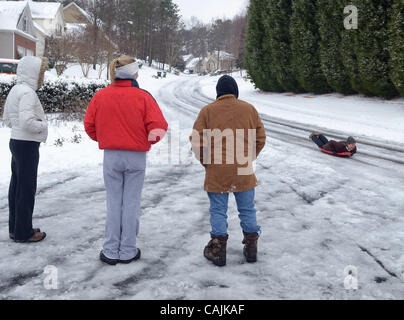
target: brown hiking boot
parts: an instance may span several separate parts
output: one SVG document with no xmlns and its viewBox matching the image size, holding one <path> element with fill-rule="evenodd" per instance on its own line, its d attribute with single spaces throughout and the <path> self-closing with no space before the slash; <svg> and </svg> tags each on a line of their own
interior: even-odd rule
<svg viewBox="0 0 404 320">
<path fill-rule="evenodd" d="M 253 263 L 257 262 L 257 244 L 259 236 L 259 234 L 257 233 L 247 233 L 243 232 L 244 234 L 244 239 L 242 243 L 245 245 L 243 250 L 244 256 L 245 256 L 248 263 Z"/>
<path fill-rule="evenodd" d="M 44 232 L 35 232 L 33 236 L 30 238 L 24 241 L 18 240 L 13 240 L 17 243 L 36 243 L 41 241 L 45 239 L 46 237 L 46 233 Z"/>
<path fill-rule="evenodd" d="M 211 261 L 217 266 L 225 266 L 226 264 L 226 252 L 228 236 L 222 236 L 222 237 L 211 235 L 212 240 L 207 245 L 204 250 L 204 254 L 205 258 Z"/>
<path fill-rule="evenodd" d="M 12 240 L 14 240 L 14 233 L 9 233 L 9 238 Z M 34 233 L 38 233 L 42 231 L 38 228 L 34 228 L 33 231 L 34 229 Z"/>
</svg>

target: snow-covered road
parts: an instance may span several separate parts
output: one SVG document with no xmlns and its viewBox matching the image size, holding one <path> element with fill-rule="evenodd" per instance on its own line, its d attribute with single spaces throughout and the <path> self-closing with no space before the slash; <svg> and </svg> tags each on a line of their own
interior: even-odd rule
<svg viewBox="0 0 404 320">
<path fill-rule="evenodd" d="M 358 153 L 354 159 L 339 159 L 319 153 L 310 141 L 301 137 L 303 133 L 284 126 L 271 127 L 269 120 L 265 124 L 268 131 L 268 144 L 257 162 L 257 174 L 260 185 L 257 191 L 258 220 L 264 232 L 259 242 L 259 263 L 252 265 L 245 263 L 242 254 L 242 236 L 234 202 L 231 198 L 229 209 L 229 226 L 228 263 L 225 268 L 214 267 L 203 258 L 202 251 L 209 238 L 209 203 L 203 188 L 204 171 L 200 165 L 191 163 L 157 165 L 152 163 L 158 152 L 150 152 L 149 166 L 143 194 L 141 231 L 138 242 L 143 254 L 140 261 L 131 265 L 105 266 L 97 259 L 102 245 L 105 214 L 105 191 L 102 178 L 102 153 L 96 150 L 96 146 L 85 139 L 78 145 L 67 145 L 60 149 L 46 145 L 41 155 L 42 159 L 52 158 L 51 169 L 40 171 L 39 188 L 34 223 L 50 234 L 46 241 L 35 246 L 14 244 L 7 239 L 7 175 L 1 172 L 0 193 L 0 299 L 60 299 L 304 299 L 404 299 L 404 289 L 404 172 L 402 164 Z M 157 90 L 149 89 L 160 104 L 171 128 L 177 126 L 189 134 L 198 111 L 209 99 L 203 94 L 197 77 L 180 77 Z M 359 286 L 357 292 L 344 289 L 344 269 L 350 265 L 357 267 Z M 46 290 L 42 284 L 45 278 L 44 269 L 49 264 L 58 268 L 58 290 Z M 83 152 L 78 161 L 71 159 L 72 165 L 57 170 L 59 158 L 54 155 L 59 150 L 66 155 Z M 400 151 L 390 150 L 386 157 L 400 159 Z M 189 148 L 186 133 L 179 143 L 182 148 Z M 172 133 L 165 139 L 169 147 L 173 144 Z M 364 145 L 363 149 L 371 152 L 373 147 Z M 7 142 L 1 141 L 2 155 Z M 290 118 L 281 120 L 291 125 Z M 392 142 L 392 146 L 400 148 L 399 144 Z"/>
</svg>

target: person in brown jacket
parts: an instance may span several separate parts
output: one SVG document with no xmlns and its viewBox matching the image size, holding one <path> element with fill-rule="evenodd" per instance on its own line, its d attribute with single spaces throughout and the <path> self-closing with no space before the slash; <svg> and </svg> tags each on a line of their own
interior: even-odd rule
<svg viewBox="0 0 404 320">
<path fill-rule="evenodd" d="M 266 144 L 266 135 L 264 126 L 255 108 L 251 105 L 238 99 L 239 92 L 236 81 L 231 76 L 224 76 L 219 79 L 217 86 L 217 100 L 202 109 L 195 123 L 191 141 L 193 151 L 197 158 L 206 169 L 206 173 L 204 189 L 208 194 L 210 201 L 211 240 L 204 250 L 204 256 L 218 266 L 224 266 L 226 262 L 226 251 L 228 235 L 227 213 L 229 194 L 233 193 L 236 200 L 244 236 L 243 244 L 245 244 L 243 252 L 248 262 L 257 262 L 257 242 L 262 229 L 257 225 L 256 211 L 254 202 L 257 180 L 253 168 L 253 163 Z"/>
<path fill-rule="evenodd" d="M 356 141 L 353 137 L 349 137 L 346 141 L 340 141 L 328 140 L 323 134 L 314 132 L 310 136 L 310 138 L 319 148 L 324 150 L 335 155 L 353 156 L 357 152 Z"/>
</svg>

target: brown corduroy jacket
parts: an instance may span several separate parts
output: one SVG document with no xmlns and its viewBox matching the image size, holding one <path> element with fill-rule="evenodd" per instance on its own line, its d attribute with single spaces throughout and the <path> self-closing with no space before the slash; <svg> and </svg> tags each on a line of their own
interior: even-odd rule
<svg viewBox="0 0 404 320">
<path fill-rule="evenodd" d="M 257 180 L 252 167 L 252 163 L 258 156 L 264 147 L 266 142 L 266 135 L 264 126 L 255 108 L 251 105 L 243 101 L 239 100 L 233 95 L 224 95 L 211 104 L 202 109 L 194 125 L 193 135 L 190 137 L 193 150 L 198 160 L 203 164 L 206 169 L 205 185 L 204 187 L 205 191 L 215 193 L 221 193 L 242 192 L 250 190 L 257 186 Z"/>
</svg>

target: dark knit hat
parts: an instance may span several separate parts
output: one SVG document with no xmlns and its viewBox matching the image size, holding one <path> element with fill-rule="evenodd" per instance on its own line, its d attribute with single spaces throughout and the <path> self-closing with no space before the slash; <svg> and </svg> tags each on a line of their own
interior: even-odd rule
<svg viewBox="0 0 404 320">
<path fill-rule="evenodd" d="M 239 97 L 239 93 L 238 86 L 234 78 L 230 76 L 226 75 L 223 75 L 219 80 L 217 84 L 216 90 L 217 92 L 217 98 L 218 98 L 224 95 L 232 94 L 236 96 L 237 99 Z"/>
<path fill-rule="evenodd" d="M 357 143 L 354 137 L 350 136 L 349 138 L 348 136 L 347 143 L 350 144 L 356 144 Z"/>
</svg>

